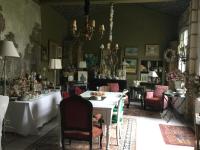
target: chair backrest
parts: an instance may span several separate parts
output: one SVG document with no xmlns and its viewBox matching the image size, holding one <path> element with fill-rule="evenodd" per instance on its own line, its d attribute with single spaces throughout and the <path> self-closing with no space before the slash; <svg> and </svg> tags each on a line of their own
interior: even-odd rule
<svg viewBox="0 0 200 150">
<path fill-rule="evenodd" d="M 83 90 L 79 87 L 76 86 L 74 90 L 75 90 L 75 94 L 77 95 L 81 95 L 79 94 L 83 93 Z"/>
<path fill-rule="evenodd" d="M 6 111 L 9 103 L 9 97 L 8 96 L 4 96 L 0 95 L 0 139 L 2 136 L 2 125 L 4 128 L 3 124 L 3 120 L 5 116 Z M 2 145 L 0 140 L 0 150 L 1 150 L 1 145 Z"/>
<path fill-rule="evenodd" d="M 122 96 L 121 98 L 118 102 L 117 116 L 117 122 L 122 121 L 123 117 L 124 107 L 124 100 Z"/>
<path fill-rule="evenodd" d="M 82 98 L 82 97 L 75 95 L 74 95 L 65 100 L 61 101 L 60 105 L 61 123 L 61 127 L 62 131 L 70 131 L 74 130 L 90 132 L 92 131 L 92 119 L 93 107 L 91 102 Z"/>
<path fill-rule="evenodd" d="M 109 85 L 110 91 L 111 92 L 119 92 L 119 84 L 117 83 L 107 83 L 108 87 Z"/>
<path fill-rule="evenodd" d="M 156 97 L 160 97 L 161 98 L 162 97 L 164 92 L 168 90 L 168 86 L 162 85 L 157 85 L 155 86 L 154 95 L 152 96 Z"/>
<path fill-rule="evenodd" d="M 104 86 L 100 86 L 99 89 L 99 91 L 108 92 L 110 91 L 110 87 L 108 86 L 102 85 Z"/>
</svg>

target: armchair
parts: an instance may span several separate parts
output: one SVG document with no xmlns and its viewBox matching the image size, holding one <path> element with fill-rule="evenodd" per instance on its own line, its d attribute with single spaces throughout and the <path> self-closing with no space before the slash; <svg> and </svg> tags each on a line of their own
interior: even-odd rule
<svg viewBox="0 0 200 150">
<path fill-rule="evenodd" d="M 168 86 L 161 85 L 157 85 L 156 84 L 155 89 L 154 91 L 147 91 L 145 92 L 144 103 L 144 108 L 145 110 L 147 106 L 149 106 L 162 111 L 167 107 L 168 103 L 168 99 L 167 97 L 163 97 L 164 95 L 163 93 L 168 90 Z"/>
</svg>

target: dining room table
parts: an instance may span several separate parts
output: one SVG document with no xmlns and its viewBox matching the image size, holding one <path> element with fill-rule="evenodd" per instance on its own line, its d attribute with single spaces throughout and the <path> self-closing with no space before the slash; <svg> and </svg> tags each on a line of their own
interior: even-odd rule
<svg viewBox="0 0 200 150">
<path fill-rule="evenodd" d="M 31 135 L 36 135 L 40 134 L 40 127 L 41 127 L 52 119 L 57 116 L 58 112 L 58 105 L 62 99 L 60 90 L 54 90 L 45 94 L 41 94 L 34 98 L 30 98 L 26 100 L 22 101 L 16 100 L 18 101 L 10 101 L 8 107 L 5 117 L 5 122 L 6 120 L 5 126 L 5 130 L 8 132 L 13 132 L 24 136 Z"/>
<path fill-rule="evenodd" d="M 82 97 L 89 100 L 92 103 L 93 107 L 93 114 L 101 114 L 103 118 L 105 126 L 106 126 L 106 149 L 109 149 L 110 137 L 110 128 L 112 124 L 112 116 L 114 107 L 118 104 L 118 101 L 122 98 L 123 94 L 122 92 L 103 92 L 103 97 L 102 95 L 100 99 L 98 98 L 93 98 L 95 97 L 91 95 L 98 91 L 86 91 L 80 95 Z"/>
</svg>

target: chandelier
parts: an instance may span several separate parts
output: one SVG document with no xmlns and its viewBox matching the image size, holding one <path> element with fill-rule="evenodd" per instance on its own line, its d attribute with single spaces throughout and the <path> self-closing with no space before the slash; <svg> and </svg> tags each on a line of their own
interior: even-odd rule
<svg viewBox="0 0 200 150">
<path fill-rule="evenodd" d="M 73 20 L 72 25 L 72 33 L 73 37 L 80 38 L 87 40 L 91 40 L 92 37 L 95 30 L 95 21 L 94 19 L 90 20 L 89 14 L 90 8 L 90 0 L 85 0 L 84 9 L 84 11 L 85 25 L 83 29 L 79 29 L 79 31 L 77 25 L 77 20 L 75 19 Z M 105 28 L 104 24 L 101 24 L 99 28 L 100 37 L 102 38 L 105 30 Z"/>
<path fill-rule="evenodd" d="M 119 60 L 118 59 L 118 53 L 119 47 L 118 43 L 114 43 L 112 39 L 113 20 L 114 11 L 113 4 L 114 3 L 111 3 L 110 12 L 110 16 L 109 20 L 110 22 L 109 26 L 110 28 L 109 35 L 109 39 L 107 44 L 105 48 L 104 44 L 101 44 L 100 48 L 101 50 L 101 60 L 100 67 L 102 74 L 104 74 L 108 76 L 115 76 L 116 74 L 117 65 Z M 108 54 L 105 57 L 104 53 Z"/>
</svg>

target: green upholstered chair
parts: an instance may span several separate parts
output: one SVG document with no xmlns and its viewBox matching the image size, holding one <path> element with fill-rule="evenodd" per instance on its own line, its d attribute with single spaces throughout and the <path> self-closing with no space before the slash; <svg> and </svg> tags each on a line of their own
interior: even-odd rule
<svg viewBox="0 0 200 150">
<path fill-rule="evenodd" d="M 119 101 L 118 100 L 118 105 L 114 107 L 116 108 L 113 109 L 112 121 L 112 125 L 115 125 L 116 127 L 116 131 L 117 145 L 119 145 L 119 140 L 121 137 L 121 127 L 123 123 L 123 119 L 124 105 L 124 100 L 126 99 L 126 95 L 128 92 L 128 90 L 124 90 Z"/>
</svg>

